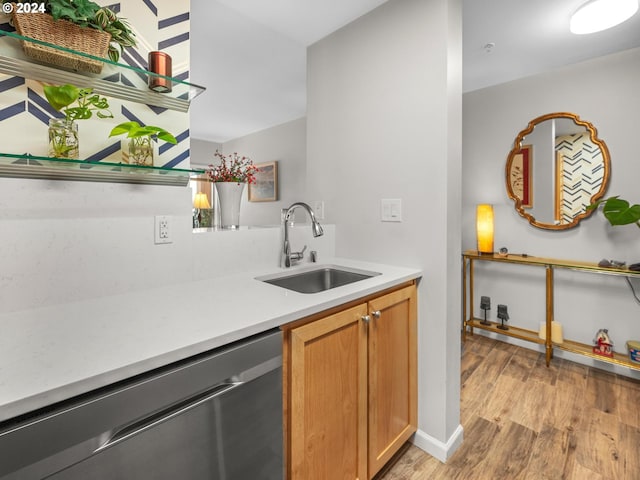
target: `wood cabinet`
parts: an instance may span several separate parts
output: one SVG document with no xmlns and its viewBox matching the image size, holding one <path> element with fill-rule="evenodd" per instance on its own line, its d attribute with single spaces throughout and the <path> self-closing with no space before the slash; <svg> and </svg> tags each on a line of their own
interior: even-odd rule
<svg viewBox="0 0 640 480">
<path fill-rule="evenodd" d="M 363 426 L 367 418 L 367 325 L 361 320 L 366 314 L 366 304 L 361 304 L 292 330 L 290 334 L 291 338 L 290 449 L 291 479 L 320 479 L 339 478 L 364 480 L 366 476 L 366 430 Z"/>
<path fill-rule="evenodd" d="M 417 421 L 417 319 L 416 290 L 413 286 L 379 297 L 368 302 L 371 319 L 369 324 L 368 361 L 369 415 L 368 428 L 369 454 L 368 469 L 370 478 L 382 468 L 399 448 L 416 431 Z"/>
<path fill-rule="evenodd" d="M 303 320 L 285 328 L 284 370 L 285 422 L 288 480 L 360 479 L 371 479 L 415 431 L 417 423 L 417 326 L 416 286 L 411 284 L 393 291 L 388 291 Z"/>
</svg>

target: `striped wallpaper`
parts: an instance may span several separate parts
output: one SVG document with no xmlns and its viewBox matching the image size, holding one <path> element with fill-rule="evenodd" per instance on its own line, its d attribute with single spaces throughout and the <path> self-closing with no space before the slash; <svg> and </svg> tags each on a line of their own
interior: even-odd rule
<svg viewBox="0 0 640 480">
<path fill-rule="evenodd" d="M 561 218 L 561 223 L 571 223 L 577 215 L 583 213 L 591 202 L 591 198 L 601 189 L 604 177 L 604 166 L 602 152 L 599 146 L 593 143 L 588 132 L 561 136 L 556 137 L 555 150 L 561 155 L 562 163 L 562 185 L 560 210 Z"/>
</svg>

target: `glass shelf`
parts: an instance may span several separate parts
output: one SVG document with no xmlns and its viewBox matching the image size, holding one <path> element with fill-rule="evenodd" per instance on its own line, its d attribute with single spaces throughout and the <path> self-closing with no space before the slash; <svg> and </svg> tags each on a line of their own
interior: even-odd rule
<svg viewBox="0 0 640 480">
<path fill-rule="evenodd" d="M 67 49 L 53 44 L 22 36 L 14 32 L 0 31 L 0 72 L 53 84 L 63 84 L 70 83 L 81 88 L 93 88 L 95 92 L 107 96 L 183 112 L 188 112 L 191 100 L 205 91 L 204 87 L 192 84 L 176 78 L 162 76 L 139 68 Z M 72 71 L 41 63 L 26 56 L 22 50 L 20 41 L 25 41 L 53 48 L 57 50 L 78 55 L 103 62 L 104 66 L 100 74 Z M 148 88 L 148 77 L 158 77 L 172 82 L 172 91 L 168 93 L 157 93 Z"/>
<path fill-rule="evenodd" d="M 105 162 L 89 162 L 77 160 L 52 158 L 48 157 L 0 153 L 0 177 L 85 181 L 176 186 L 186 186 L 192 177 L 203 173 L 203 170 L 193 170 L 157 167 L 121 164 Z"/>
</svg>

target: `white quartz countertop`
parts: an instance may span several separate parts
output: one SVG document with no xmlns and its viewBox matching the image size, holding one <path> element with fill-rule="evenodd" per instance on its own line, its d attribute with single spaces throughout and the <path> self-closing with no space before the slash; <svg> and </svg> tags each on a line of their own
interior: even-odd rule
<svg viewBox="0 0 640 480">
<path fill-rule="evenodd" d="M 302 294 L 259 281 L 255 277 L 285 271 L 277 267 L 153 289 L 0 315 L 0 422 L 74 396 L 267 330 L 421 276 L 421 270 L 342 259 L 331 259 L 316 265 L 330 264 L 378 272 L 377 276 L 315 294 Z M 290 269 L 306 268 L 308 264 Z"/>
</svg>

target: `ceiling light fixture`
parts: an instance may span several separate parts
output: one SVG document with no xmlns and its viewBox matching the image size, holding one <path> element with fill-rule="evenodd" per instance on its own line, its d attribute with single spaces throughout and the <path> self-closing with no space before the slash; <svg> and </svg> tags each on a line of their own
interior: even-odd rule
<svg viewBox="0 0 640 480">
<path fill-rule="evenodd" d="M 633 16 L 638 10 L 638 0 L 591 0 L 580 7 L 572 16 L 570 20 L 570 31 L 575 34 L 588 34 L 604 30 L 615 26 L 625 21 Z"/>
</svg>

